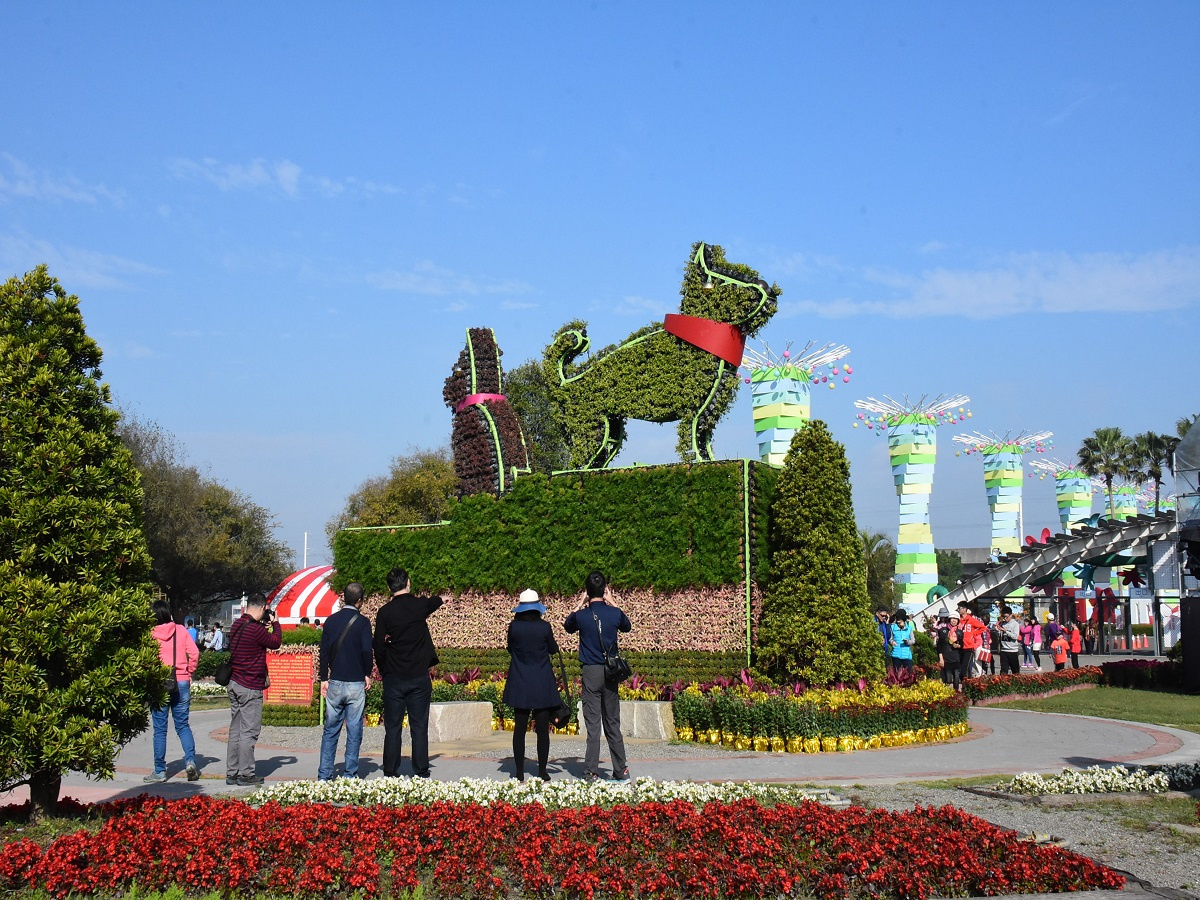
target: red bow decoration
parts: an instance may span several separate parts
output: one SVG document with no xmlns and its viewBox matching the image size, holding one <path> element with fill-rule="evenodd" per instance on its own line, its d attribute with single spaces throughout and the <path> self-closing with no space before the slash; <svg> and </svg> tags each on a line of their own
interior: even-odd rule
<svg viewBox="0 0 1200 900">
<path fill-rule="evenodd" d="M 1032 586 L 1031 590 L 1035 592 L 1042 591 L 1045 595 L 1050 596 L 1059 588 L 1064 586 L 1064 581 L 1060 578 L 1057 578 L 1045 584 Z"/>
<path fill-rule="evenodd" d="M 1135 566 L 1120 572 L 1120 576 L 1123 586 L 1142 587 L 1145 583 L 1139 571 Z"/>
<path fill-rule="evenodd" d="M 1040 541 L 1031 536 L 1027 535 L 1024 542 L 1029 546 L 1034 546 L 1040 543 L 1045 544 L 1050 540 L 1052 533 L 1049 528 L 1044 528 L 1041 537 Z"/>
</svg>

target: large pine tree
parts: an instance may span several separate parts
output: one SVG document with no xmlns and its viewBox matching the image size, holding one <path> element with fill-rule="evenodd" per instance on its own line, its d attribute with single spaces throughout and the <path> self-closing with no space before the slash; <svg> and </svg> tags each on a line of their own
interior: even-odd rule
<svg viewBox="0 0 1200 900">
<path fill-rule="evenodd" d="M 883 676 L 882 646 L 872 617 L 862 545 L 852 505 L 848 463 L 842 446 L 833 440 L 824 422 L 812 421 L 795 433 L 779 479 L 771 514 L 772 567 L 759 630 L 757 663 L 760 670 L 779 680 L 799 679 L 817 687 Z"/>
<path fill-rule="evenodd" d="M 130 455 L 116 435 L 117 417 L 99 370 L 101 350 L 87 335 L 78 302 L 42 267 L 0 286 L 0 762 L 0 791 L 28 783 L 33 817 L 54 811 L 64 771 L 111 778 L 118 748 L 147 727 L 149 702 L 161 698 L 163 671 L 150 630 L 149 558 L 141 525 L 139 479 Z"/>
</svg>

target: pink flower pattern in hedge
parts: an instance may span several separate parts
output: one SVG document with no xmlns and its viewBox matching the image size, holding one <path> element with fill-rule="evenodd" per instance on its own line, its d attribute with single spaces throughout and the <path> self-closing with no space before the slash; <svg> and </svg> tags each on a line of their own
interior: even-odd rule
<svg viewBox="0 0 1200 900">
<path fill-rule="evenodd" d="M 616 602 L 632 621 L 633 631 L 620 636 L 619 645 L 623 650 L 646 651 L 694 650 L 699 651 L 738 651 L 746 649 L 746 609 L 745 588 L 741 584 L 716 587 L 702 587 L 664 593 L 647 588 L 616 590 Z M 446 604 L 428 619 L 436 647 L 467 648 L 505 647 L 508 623 L 518 599 L 515 594 L 470 592 L 442 595 Z M 562 625 L 568 615 L 577 608 L 581 594 L 569 596 L 550 595 L 542 597 L 557 640 L 566 653 L 578 648 L 577 636 L 565 634 Z M 377 595 L 367 598 L 359 609 L 372 620 L 388 598 Z M 752 622 L 756 624 L 761 610 L 761 595 L 756 586 L 751 593 Z"/>
</svg>

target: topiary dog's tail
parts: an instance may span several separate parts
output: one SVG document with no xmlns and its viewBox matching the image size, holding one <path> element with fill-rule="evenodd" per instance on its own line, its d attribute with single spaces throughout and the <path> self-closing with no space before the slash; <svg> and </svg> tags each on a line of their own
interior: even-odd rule
<svg viewBox="0 0 1200 900">
<path fill-rule="evenodd" d="M 587 335 L 587 322 L 576 320 L 563 325 L 545 350 L 543 367 L 547 383 L 552 391 L 574 380 L 582 374 L 573 362 L 590 347 L 590 340 Z"/>
</svg>

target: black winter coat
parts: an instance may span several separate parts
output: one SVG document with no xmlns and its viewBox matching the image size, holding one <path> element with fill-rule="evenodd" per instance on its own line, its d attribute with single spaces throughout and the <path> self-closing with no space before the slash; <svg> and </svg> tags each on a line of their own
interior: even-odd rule
<svg viewBox="0 0 1200 900">
<path fill-rule="evenodd" d="M 522 613 L 509 624 L 506 647 L 512 657 L 502 702 L 515 709 L 556 709 L 561 701 L 551 662 L 551 654 L 559 652 L 550 624 L 540 618 Z"/>
</svg>

